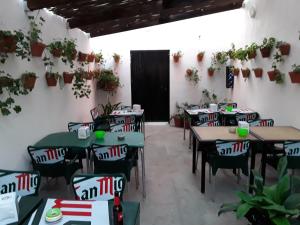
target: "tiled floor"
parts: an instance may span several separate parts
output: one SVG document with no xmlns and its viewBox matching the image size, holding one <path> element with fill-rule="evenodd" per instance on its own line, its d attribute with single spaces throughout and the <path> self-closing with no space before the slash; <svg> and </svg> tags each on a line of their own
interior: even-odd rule
<svg viewBox="0 0 300 225">
<path fill-rule="evenodd" d="M 199 169 L 196 175 L 192 174 L 192 152 L 188 148 L 188 140 L 183 141 L 183 130 L 179 128 L 174 128 L 167 125 L 147 125 L 146 130 L 145 158 L 146 160 L 146 178 L 147 196 L 144 201 L 142 197 L 142 188 L 136 191 L 134 176 L 125 194 L 125 200 L 138 201 L 141 203 L 141 225 L 215 225 L 222 224 L 226 225 L 247 224 L 246 220 L 237 221 L 234 215 L 230 213 L 218 217 L 217 213 L 220 206 L 223 202 L 231 202 L 236 200 L 235 193 L 238 189 L 246 190 L 248 178 L 243 176 L 239 186 L 231 171 L 220 170 L 213 182 L 215 182 L 215 192 L 212 184 L 206 183 L 207 192 L 201 195 Z M 52 180 L 48 185 L 42 185 L 41 195 L 47 197 L 52 197 L 73 198 L 72 190 L 68 190 L 63 179 Z"/>
</svg>

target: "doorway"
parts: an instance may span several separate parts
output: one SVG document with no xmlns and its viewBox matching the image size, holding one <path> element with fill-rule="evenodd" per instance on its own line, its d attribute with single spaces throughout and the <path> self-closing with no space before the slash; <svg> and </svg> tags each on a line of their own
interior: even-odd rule
<svg viewBox="0 0 300 225">
<path fill-rule="evenodd" d="M 170 76 L 169 78 L 170 71 L 169 56 L 170 50 L 146 50 L 144 51 L 131 51 L 131 92 L 132 104 L 140 104 L 145 111 L 145 117 L 147 122 L 164 122 L 169 121 L 169 117 L 170 83 Z"/>
</svg>

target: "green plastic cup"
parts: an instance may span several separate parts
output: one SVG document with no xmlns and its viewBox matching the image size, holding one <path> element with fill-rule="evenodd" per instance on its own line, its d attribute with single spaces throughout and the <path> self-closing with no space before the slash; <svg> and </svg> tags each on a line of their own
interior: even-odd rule
<svg viewBox="0 0 300 225">
<path fill-rule="evenodd" d="M 103 131 L 99 130 L 101 131 L 96 131 L 94 132 L 95 134 L 96 139 L 103 139 L 105 135 L 105 133 L 107 132 Z"/>
<path fill-rule="evenodd" d="M 233 108 L 233 106 L 226 106 L 225 110 L 228 112 L 232 112 Z"/>
<path fill-rule="evenodd" d="M 242 128 L 237 128 L 237 133 L 239 136 L 240 137 L 247 137 L 249 133 L 248 129 Z"/>
</svg>

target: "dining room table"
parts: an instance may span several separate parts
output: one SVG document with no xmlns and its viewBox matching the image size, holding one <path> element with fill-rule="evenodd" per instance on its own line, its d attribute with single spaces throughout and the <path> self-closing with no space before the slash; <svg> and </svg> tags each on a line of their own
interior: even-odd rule
<svg viewBox="0 0 300 225">
<path fill-rule="evenodd" d="M 79 139 L 77 133 L 73 132 L 56 132 L 58 133 L 53 133 L 46 136 L 34 144 L 33 147 L 44 148 L 54 147 L 57 148 L 75 148 L 82 149 L 82 151 L 86 151 L 87 156 L 87 160 L 91 161 L 89 157 L 88 151 L 91 147 L 94 144 L 106 146 L 119 145 L 125 144 L 131 147 L 138 148 L 141 155 L 142 176 L 143 192 L 143 197 L 146 197 L 146 193 L 145 180 L 146 177 L 145 172 L 145 151 L 144 149 L 145 145 L 145 141 L 143 133 L 139 132 L 106 132 L 104 138 L 98 140 L 93 132 L 91 135 L 85 139 Z M 120 140 L 117 136 L 124 135 L 124 139 Z"/>
<path fill-rule="evenodd" d="M 197 150 L 201 150 L 202 154 L 201 161 L 201 193 L 205 193 L 205 175 L 206 171 L 207 153 L 207 149 L 204 148 L 202 149 L 198 149 L 198 145 L 201 148 L 201 144 L 215 144 L 216 140 L 235 141 L 249 140 L 252 144 L 252 142 L 257 142 L 258 140 L 254 135 L 250 133 L 247 137 L 241 137 L 236 134 L 237 133 L 232 133 L 228 130 L 231 128 L 236 128 L 234 127 L 223 127 L 225 126 L 217 127 L 198 127 L 192 126 L 191 128 L 193 143 L 192 142 L 193 149 L 192 147 L 193 152 L 192 157 L 192 172 L 196 174 L 197 166 Z"/>
<path fill-rule="evenodd" d="M 42 198 L 35 196 L 29 196 L 25 197 L 22 197 L 19 204 L 19 218 L 23 218 L 18 223 L 10 224 L 11 225 L 37 225 L 52 224 L 45 221 L 45 212 L 54 207 L 56 208 L 60 208 L 63 213 L 63 218 L 54 224 L 59 225 L 86 225 L 101 224 L 101 218 L 95 220 L 97 213 L 100 213 L 93 209 L 99 209 L 99 205 L 107 205 L 106 207 L 107 211 L 109 224 L 112 225 L 113 223 L 113 201 L 108 201 L 107 204 L 105 202 L 93 201 L 88 201 L 56 199 Z M 124 224 L 129 225 L 140 225 L 140 202 L 122 201 L 121 203 L 123 210 L 123 216 Z M 56 206 L 52 206 L 50 202 L 55 202 Z M 84 216 L 85 218 L 82 222 Z M 86 205 L 89 204 L 89 207 Z"/>
</svg>

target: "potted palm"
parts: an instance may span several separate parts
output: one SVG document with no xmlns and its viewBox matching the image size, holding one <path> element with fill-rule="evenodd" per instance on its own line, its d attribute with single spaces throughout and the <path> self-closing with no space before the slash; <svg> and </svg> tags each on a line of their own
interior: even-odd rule
<svg viewBox="0 0 300 225">
<path fill-rule="evenodd" d="M 210 77 L 214 75 L 215 69 L 213 66 L 210 66 L 208 69 L 208 74 Z"/>
<path fill-rule="evenodd" d="M 0 52 L 9 53 L 15 52 L 17 47 L 17 40 L 15 36 L 9 31 L 0 31 Z"/>
<path fill-rule="evenodd" d="M 246 69 L 240 69 L 242 70 L 242 74 L 244 78 L 248 78 L 250 75 L 250 69 L 248 68 L 244 68 Z"/>
<path fill-rule="evenodd" d="M 276 39 L 272 37 L 271 36 L 268 40 L 268 38 L 264 38 L 262 45 L 260 45 L 260 48 L 261 54 L 263 58 L 267 58 L 270 57 L 271 51 L 273 47 L 274 47 L 276 43 Z"/>
<path fill-rule="evenodd" d="M 30 22 L 30 31 L 28 32 L 29 36 L 30 45 L 31 49 L 31 55 L 34 57 L 41 57 L 43 52 L 46 47 L 46 45 L 42 43 L 42 40 L 40 36 L 41 32 L 40 27 L 44 25 L 42 24 L 46 21 L 42 18 L 44 17 L 39 17 L 38 22 L 37 24 L 36 20 L 34 16 L 28 16 L 28 18 Z"/>
<path fill-rule="evenodd" d="M 282 55 L 289 55 L 291 46 L 290 45 L 289 43 L 283 41 L 279 41 L 278 43 L 277 41 L 277 45 L 276 47 L 278 48 Z"/>
<path fill-rule="evenodd" d="M 180 59 L 183 55 L 181 51 L 179 51 L 177 52 L 172 54 L 174 62 L 177 63 L 178 63 Z"/>
<path fill-rule="evenodd" d="M 65 84 L 71 84 L 73 80 L 74 76 L 74 74 L 72 73 L 67 72 L 63 72 L 63 79 Z"/>
<path fill-rule="evenodd" d="M 57 80 L 62 76 L 58 73 L 54 73 L 50 71 L 51 72 L 46 72 L 45 76 L 47 84 L 49 87 L 53 87 L 57 85 Z"/>
<path fill-rule="evenodd" d="M 121 56 L 119 54 L 115 53 L 113 54 L 113 58 L 116 64 L 118 64 L 120 61 Z"/>
<path fill-rule="evenodd" d="M 49 52 L 50 51 L 53 56 L 58 58 L 62 56 L 63 51 L 64 47 L 63 43 L 60 41 L 56 41 L 51 43 L 48 45 Z"/>
<path fill-rule="evenodd" d="M 198 62 L 202 62 L 203 60 L 203 58 L 205 53 L 206 52 L 202 51 L 197 54 L 197 58 Z"/>
<path fill-rule="evenodd" d="M 22 84 L 23 82 L 23 87 L 26 89 L 32 90 L 34 88 L 35 84 L 37 78 L 36 73 L 32 72 L 26 72 L 22 74 L 21 78 Z"/>
<path fill-rule="evenodd" d="M 300 65 L 298 65 L 294 64 L 293 66 L 292 64 L 292 70 L 293 68 L 292 72 L 289 72 L 289 73 L 291 80 L 292 83 L 300 83 Z"/>
<path fill-rule="evenodd" d="M 261 78 L 263 74 L 263 69 L 261 68 L 256 68 L 252 70 L 255 72 L 254 73 L 257 78 Z"/>
<path fill-rule="evenodd" d="M 100 75 L 96 77 L 97 81 L 97 88 L 102 90 L 111 92 L 116 90 L 120 85 L 120 83 L 119 78 L 115 75 L 111 69 L 103 69 L 102 71 L 101 69 Z"/>
<path fill-rule="evenodd" d="M 277 169 L 278 177 L 278 182 L 271 186 L 264 186 L 263 178 L 261 177 L 257 171 L 253 171 L 254 177 L 254 194 L 252 195 L 242 191 L 238 192 L 239 201 L 235 203 L 223 204 L 219 210 L 218 215 L 228 212 L 235 212 L 237 219 L 240 219 L 244 217 L 253 225 L 286 225 L 299 224 L 300 208 L 300 194 L 296 191 L 299 191 L 299 184 L 300 178 L 288 175 L 287 170 L 287 156 L 280 158 Z"/>
<path fill-rule="evenodd" d="M 92 51 L 92 53 L 87 55 L 87 61 L 90 62 L 94 62 L 95 58 L 95 55 Z"/>
<path fill-rule="evenodd" d="M 246 46 L 247 55 L 248 59 L 255 59 L 256 55 L 256 50 L 258 49 L 258 45 L 256 43 L 252 43 L 250 46 Z"/>
</svg>

